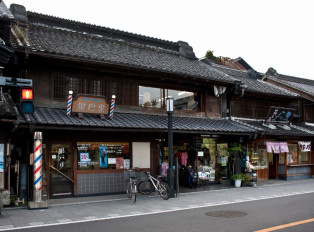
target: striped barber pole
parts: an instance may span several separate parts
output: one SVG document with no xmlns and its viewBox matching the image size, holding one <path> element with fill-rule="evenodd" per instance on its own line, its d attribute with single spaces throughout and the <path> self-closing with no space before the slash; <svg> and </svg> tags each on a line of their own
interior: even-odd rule
<svg viewBox="0 0 314 232">
<path fill-rule="evenodd" d="M 34 176 L 34 200 L 37 201 L 41 201 L 42 180 L 42 132 L 34 132 Z"/>
<path fill-rule="evenodd" d="M 114 94 L 112 97 L 110 108 L 109 114 L 109 118 L 112 119 L 113 118 L 113 114 L 115 105 L 115 98 L 116 98 Z"/>
<path fill-rule="evenodd" d="M 70 93 L 68 97 L 67 110 L 67 116 L 70 116 L 71 114 L 72 100 L 72 94 Z"/>
</svg>

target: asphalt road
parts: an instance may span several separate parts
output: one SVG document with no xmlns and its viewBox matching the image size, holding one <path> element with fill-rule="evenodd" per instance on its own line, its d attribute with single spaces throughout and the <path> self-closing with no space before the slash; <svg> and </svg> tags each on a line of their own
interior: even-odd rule
<svg viewBox="0 0 314 232">
<path fill-rule="evenodd" d="M 197 232 L 201 231 L 220 232 L 228 231 L 237 232 L 256 231 L 276 226 L 314 218 L 314 193 L 308 193 L 299 195 L 282 197 L 271 199 L 253 201 L 241 203 L 236 203 L 219 206 L 214 206 L 192 209 L 182 210 L 164 213 L 160 213 L 142 216 L 135 216 L 123 218 L 99 220 L 100 221 L 85 222 L 62 225 L 23 229 L 19 229 L 19 231 L 29 231 L 62 232 L 67 231 L 84 232 L 88 231 L 95 232 L 99 231 L 104 232 L 126 231 L 131 232 L 145 231 L 154 232 L 169 232 L 173 231 L 180 232 Z M 273 231 L 314 232 L 314 221 L 308 223 Z"/>
</svg>

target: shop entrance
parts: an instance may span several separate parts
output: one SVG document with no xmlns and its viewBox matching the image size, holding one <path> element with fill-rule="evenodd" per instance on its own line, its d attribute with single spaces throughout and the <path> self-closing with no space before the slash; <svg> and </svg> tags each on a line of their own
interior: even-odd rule
<svg viewBox="0 0 314 232">
<path fill-rule="evenodd" d="M 69 197 L 73 196 L 73 186 L 74 182 L 73 177 L 73 165 L 71 152 L 71 148 L 70 144 L 51 144 L 50 169 L 50 198 Z"/>
<path fill-rule="evenodd" d="M 268 160 L 269 158 L 269 179 L 276 179 L 277 177 L 277 155 L 279 154 L 268 153 L 269 155 Z"/>
</svg>

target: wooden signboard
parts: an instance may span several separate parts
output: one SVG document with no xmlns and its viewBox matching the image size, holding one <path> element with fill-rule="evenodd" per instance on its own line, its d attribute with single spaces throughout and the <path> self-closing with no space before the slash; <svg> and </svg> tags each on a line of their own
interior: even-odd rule
<svg viewBox="0 0 314 232">
<path fill-rule="evenodd" d="M 99 96 L 85 95 L 77 95 L 77 96 L 74 100 L 73 98 L 72 108 L 72 112 L 75 113 L 95 114 L 104 115 L 104 114 L 108 114 L 109 110 L 109 105 L 104 97 Z"/>
<path fill-rule="evenodd" d="M 295 110 L 295 109 L 279 107 L 271 106 L 269 109 L 266 120 L 266 123 L 277 124 L 289 124 L 291 121 L 293 117 Z"/>
</svg>

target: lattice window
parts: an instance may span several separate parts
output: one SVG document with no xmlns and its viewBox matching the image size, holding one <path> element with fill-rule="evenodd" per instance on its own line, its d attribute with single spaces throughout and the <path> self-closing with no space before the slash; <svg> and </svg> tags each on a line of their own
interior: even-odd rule
<svg viewBox="0 0 314 232">
<path fill-rule="evenodd" d="M 117 96 L 116 101 L 117 104 L 128 105 L 137 105 L 137 83 L 135 82 L 123 80 L 117 81 L 105 77 L 101 75 L 83 74 L 56 73 L 53 74 L 53 75 L 54 84 L 53 91 L 53 98 L 57 100 L 63 100 L 67 99 L 68 94 L 69 90 L 73 91 L 74 95 L 79 94 L 88 94 L 101 96 L 105 96 L 109 100 L 114 92 Z"/>
</svg>

